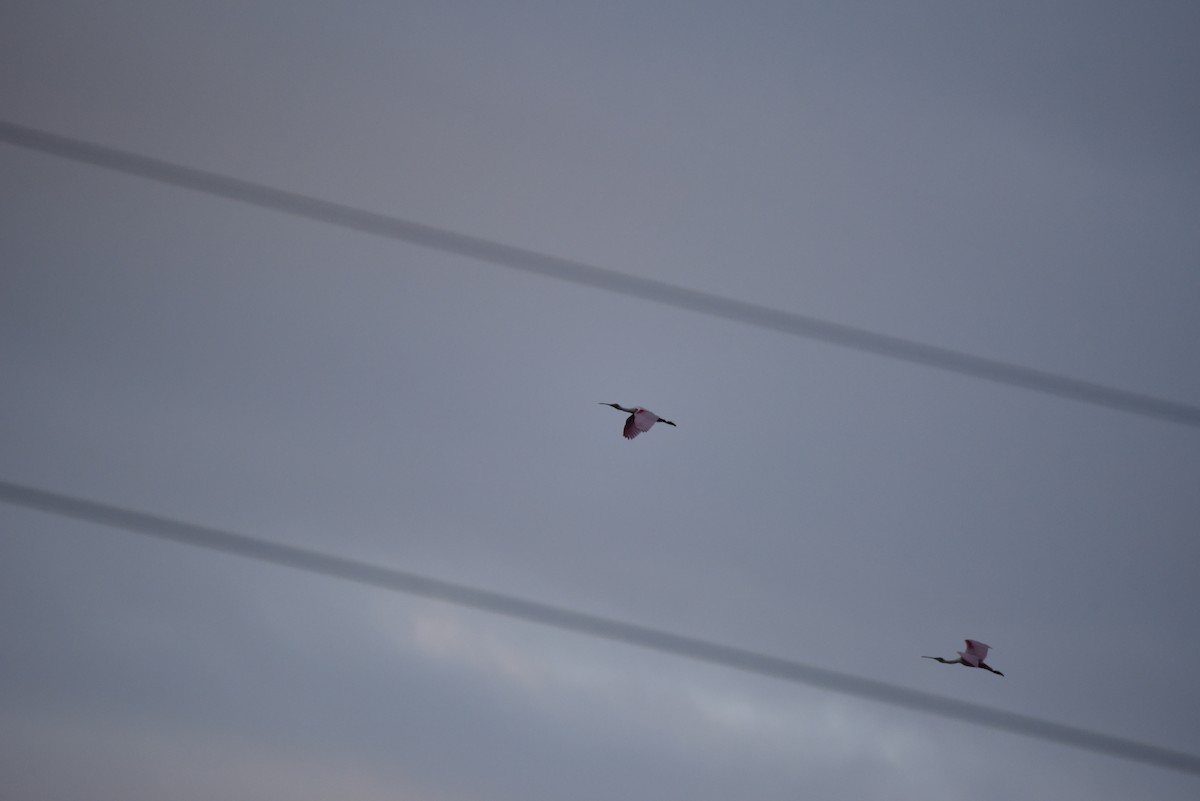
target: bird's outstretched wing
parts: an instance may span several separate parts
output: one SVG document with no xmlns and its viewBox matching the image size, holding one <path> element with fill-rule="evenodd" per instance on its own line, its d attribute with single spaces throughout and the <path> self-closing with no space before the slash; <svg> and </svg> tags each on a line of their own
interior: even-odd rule
<svg viewBox="0 0 1200 801">
<path fill-rule="evenodd" d="M 634 415 L 634 425 L 641 431 L 648 431 L 654 426 L 658 419 L 657 415 L 645 409 L 639 409 Z"/>
<path fill-rule="evenodd" d="M 627 420 L 624 427 L 624 437 L 631 440 L 641 433 L 635 422 L 636 414 L 631 414 Z"/>
<path fill-rule="evenodd" d="M 989 652 L 990 646 L 979 641 L 969 639 L 965 640 L 967 647 L 967 652 L 979 661 L 983 661 Z"/>
</svg>

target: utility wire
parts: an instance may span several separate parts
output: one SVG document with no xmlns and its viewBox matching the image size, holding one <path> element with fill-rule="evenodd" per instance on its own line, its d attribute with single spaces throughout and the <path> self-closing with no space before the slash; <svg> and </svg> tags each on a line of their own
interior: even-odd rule
<svg viewBox="0 0 1200 801">
<path fill-rule="evenodd" d="M 1096 406 L 1200 428 L 1200 406 L 1129 391 L 1002 361 L 730 298 L 549 255 L 227 176 L 6 122 L 0 120 L 0 140 L 13 145 L 172 185 L 402 242 L 681 309 L 1015 387 L 1032 390 Z"/>
<path fill-rule="evenodd" d="M 940 716 L 1200 776 L 1200 756 L 908 688 L 722 644 L 403 571 L 158 516 L 0 480 L 0 500 L 10 504 L 192 546 L 411 595 L 419 596 L 700 661 Z"/>
</svg>

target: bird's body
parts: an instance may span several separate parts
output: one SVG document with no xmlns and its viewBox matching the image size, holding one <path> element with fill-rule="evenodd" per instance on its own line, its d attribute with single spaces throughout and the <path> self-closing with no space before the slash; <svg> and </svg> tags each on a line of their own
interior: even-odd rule
<svg viewBox="0 0 1200 801">
<path fill-rule="evenodd" d="M 639 434 L 648 430 L 656 423 L 660 422 L 672 426 L 677 426 L 672 422 L 662 418 L 642 407 L 625 408 L 615 403 L 602 403 L 598 405 L 607 405 L 629 414 L 625 424 L 623 433 L 626 439 L 633 439 Z"/>
<path fill-rule="evenodd" d="M 978 641 L 966 639 L 967 650 L 957 652 L 960 658 L 953 660 L 931 656 L 922 656 L 945 664 L 960 664 L 964 666 L 984 669 L 1004 677 L 1003 673 L 987 665 L 984 661 L 990 648 L 987 644 Z"/>
</svg>

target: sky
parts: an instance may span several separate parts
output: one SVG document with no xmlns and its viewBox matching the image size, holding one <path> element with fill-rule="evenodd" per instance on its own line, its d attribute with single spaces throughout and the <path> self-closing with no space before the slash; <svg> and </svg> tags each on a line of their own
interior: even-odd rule
<svg viewBox="0 0 1200 801">
<path fill-rule="evenodd" d="M 662 629 L 846 673 L 1198 754 L 1200 430 L 958 375 L 322 224 L 0 143 L 0 479 Z M 45 2 L 0 11 L 0 119 L 608 269 L 1183 403 L 1200 404 L 1200 48 L 1200 8 L 1191 2 L 490 3 L 130 2 Z M 10 798 L 134 801 L 228 798 L 450 801 L 643 798 L 1006 799 L 1195 799 L 1197 777 L 925 714 L 0 503 L 0 786 Z M 967 637 L 989 642 L 998 676 L 920 659 L 957 652 Z M 676 423 L 624 441 L 622 415 L 598 402 L 645 406 Z"/>
</svg>

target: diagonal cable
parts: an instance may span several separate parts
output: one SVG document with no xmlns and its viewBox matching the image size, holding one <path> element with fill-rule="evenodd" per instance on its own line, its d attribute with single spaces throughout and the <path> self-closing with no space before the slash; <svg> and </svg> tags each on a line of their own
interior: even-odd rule
<svg viewBox="0 0 1200 801">
<path fill-rule="evenodd" d="M 1200 406 L 1129 391 L 998 360 L 730 298 L 475 237 L 268 186 L 6 122 L 0 120 L 0 141 L 48 154 L 304 218 L 622 295 L 890 358 L 1137 415 L 1200 428 Z"/>
<path fill-rule="evenodd" d="M 78 520 L 118 528 L 156 538 L 407 594 L 415 595 L 600 638 L 931 714 L 1200 776 L 1200 756 L 991 707 L 980 705 L 722 644 L 403 571 L 158 516 L 0 480 L 0 501 Z"/>
</svg>

